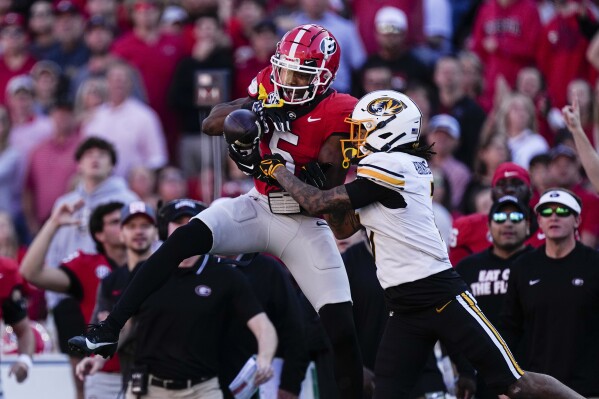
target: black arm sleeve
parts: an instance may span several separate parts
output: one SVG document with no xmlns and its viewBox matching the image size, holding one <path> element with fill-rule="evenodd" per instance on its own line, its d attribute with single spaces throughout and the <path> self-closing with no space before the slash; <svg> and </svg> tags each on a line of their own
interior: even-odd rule
<svg viewBox="0 0 599 399">
<path fill-rule="evenodd" d="M 358 178 L 355 180 L 345 185 L 353 209 L 358 209 L 375 202 L 380 202 L 384 204 L 387 202 L 392 202 L 390 208 L 400 208 L 406 206 L 405 201 L 400 193 L 364 178 Z"/>
<path fill-rule="evenodd" d="M 79 279 L 72 270 L 62 265 L 58 268 L 66 274 L 69 279 L 69 286 L 66 293 L 70 295 L 77 300 L 80 301 L 83 299 L 83 289 Z"/>
<path fill-rule="evenodd" d="M 24 294 L 21 285 L 16 285 L 12 290 L 9 297 L 5 299 L 2 303 L 2 312 L 4 321 L 8 324 L 12 325 L 24 319 L 27 315 L 27 306 Z"/>
<path fill-rule="evenodd" d="M 116 332 L 120 331 L 126 322 L 139 308 L 149 295 L 163 285 L 168 279 L 169 275 L 177 269 L 181 261 L 195 255 L 206 254 L 212 247 L 213 240 L 211 231 L 203 222 L 197 219 L 192 219 L 187 225 L 179 227 L 171 235 L 158 249 L 139 269 L 114 307 L 107 320 L 108 325 Z"/>
</svg>

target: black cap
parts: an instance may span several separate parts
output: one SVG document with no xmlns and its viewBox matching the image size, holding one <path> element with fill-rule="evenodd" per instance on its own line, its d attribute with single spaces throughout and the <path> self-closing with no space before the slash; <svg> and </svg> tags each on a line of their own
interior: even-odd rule
<svg viewBox="0 0 599 399">
<path fill-rule="evenodd" d="M 490 211 L 488 216 L 490 221 L 493 214 L 498 212 L 506 205 L 510 204 L 516 206 L 524 215 L 527 220 L 529 216 L 529 209 L 528 205 L 521 201 L 517 198 L 510 195 L 506 195 L 496 200 L 493 204 Z"/>
<path fill-rule="evenodd" d="M 183 216 L 194 216 L 201 212 L 207 208 L 206 204 L 202 203 L 202 202 L 190 199 L 176 199 L 167 203 L 160 208 L 158 212 L 158 228 L 159 238 L 164 241 L 168 236 L 168 223 L 175 221 Z"/>
</svg>

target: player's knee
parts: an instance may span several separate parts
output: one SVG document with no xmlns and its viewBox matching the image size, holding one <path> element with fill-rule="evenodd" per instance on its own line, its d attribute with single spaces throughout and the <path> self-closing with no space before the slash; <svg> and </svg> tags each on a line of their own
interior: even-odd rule
<svg viewBox="0 0 599 399">
<path fill-rule="evenodd" d="M 208 253 L 212 247 L 213 243 L 213 236 L 212 232 L 204 222 L 198 219 L 192 219 L 189 223 L 176 229 L 171 235 L 165 244 L 173 247 L 174 253 L 179 253 L 184 254 L 185 257 Z"/>
</svg>

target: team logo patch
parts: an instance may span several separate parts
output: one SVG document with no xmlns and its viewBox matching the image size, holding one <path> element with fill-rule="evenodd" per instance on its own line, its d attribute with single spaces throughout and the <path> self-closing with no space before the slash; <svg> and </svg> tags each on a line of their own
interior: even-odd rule
<svg viewBox="0 0 599 399">
<path fill-rule="evenodd" d="M 182 207 L 196 208 L 196 204 L 194 202 L 187 200 L 181 200 L 175 205 L 175 209 L 179 209 Z"/>
<path fill-rule="evenodd" d="M 210 287 L 204 285 L 200 285 L 196 287 L 195 290 L 196 295 L 204 297 L 206 297 L 210 296 L 212 291 Z"/>
<path fill-rule="evenodd" d="M 329 57 L 334 54 L 337 50 L 337 44 L 335 40 L 333 38 L 329 37 L 324 37 L 320 43 L 320 51 L 325 55 L 325 59 Z"/>
<path fill-rule="evenodd" d="M 401 101 L 392 98 L 384 97 L 382 98 L 378 98 L 370 102 L 367 106 L 367 112 L 373 115 L 378 116 L 391 116 L 399 113 L 403 111 L 407 106 Z"/>
<path fill-rule="evenodd" d="M 101 280 L 102 279 L 106 277 L 107 275 L 111 273 L 111 269 L 106 265 L 103 265 L 103 264 L 96 267 L 95 272 L 96 277 Z"/>
</svg>

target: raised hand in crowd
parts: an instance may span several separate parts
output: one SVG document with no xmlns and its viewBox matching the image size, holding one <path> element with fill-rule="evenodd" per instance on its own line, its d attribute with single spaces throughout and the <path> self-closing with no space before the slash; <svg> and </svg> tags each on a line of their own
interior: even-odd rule
<svg viewBox="0 0 599 399">
<path fill-rule="evenodd" d="M 75 225 L 81 223 L 81 218 L 76 215 L 77 211 L 83 207 L 84 201 L 81 199 L 77 201 L 72 203 L 64 203 L 58 206 L 52 213 L 50 217 L 49 221 L 57 227 L 68 225 Z"/>
<path fill-rule="evenodd" d="M 571 105 L 567 105 L 561 110 L 568 130 L 572 133 L 577 151 L 579 155 L 582 165 L 591 183 L 596 191 L 599 191 L 599 155 L 595 149 L 594 149 L 582 127 L 580 119 L 580 113 L 578 99 L 575 97 Z"/>
</svg>

